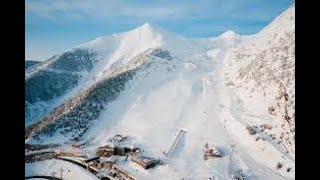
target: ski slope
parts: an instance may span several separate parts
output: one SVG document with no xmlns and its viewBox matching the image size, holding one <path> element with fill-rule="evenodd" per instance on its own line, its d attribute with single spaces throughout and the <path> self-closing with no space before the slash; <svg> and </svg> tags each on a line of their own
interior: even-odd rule
<svg viewBox="0 0 320 180">
<path fill-rule="evenodd" d="M 160 48 L 168 51 L 173 58 L 169 60 L 161 58 L 146 59 L 152 65 L 137 72 L 133 78 L 126 85 L 124 89 L 116 99 L 108 103 L 108 106 L 93 123 L 83 137 L 83 141 L 90 141 L 89 145 L 84 148 L 89 157 L 94 156 L 98 147 L 105 145 L 108 139 L 118 134 L 130 136 L 128 144 L 141 149 L 144 155 L 161 159 L 165 163 L 149 170 L 141 169 L 130 163 L 120 162 L 120 166 L 138 179 L 207 179 L 213 176 L 217 179 L 230 179 L 240 168 L 244 173 L 247 179 L 295 179 L 295 164 L 294 153 L 286 153 L 286 149 L 265 133 L 259 132 L 253 135 L 249 134 L 247 127 L 260 124 L 274 122 L 273 125 L 278 125 L 271 115 L 266 114 L 268 105 L 260 95 L 250 103 L 242 104 L 246 96 L 241 96 L 241 91 L 236 87 L 228 86 L 230 73 L 238 74 L 238 67 L 230 66 L 231 51 L 235 48 L 253 43 L 260 43 L 266 46 L 268 40 L 265 36 L 279 32 L 284 36 L 287 29 L 291 31 L 292 27 L 288 24 L 288 29 L 284 26 L 274 28 L 273 26 L 281 26 L 281 18 L 287 18 L 295 12 L 290 9 L 272 23 L 260 34 L 249 36 L 241 36 L 232 31 L 227 32 L 218 37 L 199 40 L 187 39 L 153 26 L 148 23 L 131 31 L 106 37 L 101 37 L 93 41 L 78 46 L 82 48 L 87 48 L 99 52 L 100 60 L 97 65 L 87 78 L 86 86 L 104 79 L 111 67 L 120 67 L 130 64 L 130 60 L 138 54 L 149 49 Z M 221 149 L 223 157 L 205 160 L 203 159 L 205 143 L 217 146 Z M 46 167 L 58 160 L 49 160 L 35 164 L 26 164 L 26 172 L 31 175 L 40 173 L 48 176 L 48 170 L 44 171 L 39 164 L 43 163 Z M 58 133 L 51 137 L 43 137 L 41 142 L 66 143 L 69 138 Z M 87 179 L 95 179 L 82 170 L 77 170 L 78 176 Z M 251 52 L 260 52 L 259 46 Z M 282 168 L 277 168 L 278 163 L 283 164 Z M 28 143 L 37 142 L 34 138 Z M 77 178 L 77 176 L 70 176 L 70 178 Z M 76 88 L 79 92 L 82 88 Z M 179 131 L 183 129 L 188 131 Z"/>
<path fill-rule="evenodd" d="M 251 137 L 247 131 L 246 126 L 240 123 L 238 117 L 242 112 L 231 111 L 235 103 L 231 90 L 225 86 L 223 68 L 226 47 L 209 50 L 217 52 L 213 54 L 205 51 L 190 58 L 183 63 L 180 61 L 175 64 L 176 69 L 169 71 L 163 66 L 155 66 L 150 75 L 141 79 L 139 74 L 137 79 L 133 79 L 127 90 L 118 98 L 90 130 L 86 138 L 96 137 L 92 146 L 99 146 L 104 144 L 107 136 L 111 136 L 115 134 L 121 134 L 133 136 L 132 144 L 142 148 L 148 155 L 156 157 L 163 157 L 163 152 L 167 150 L 173 140 L 173 134 L 183 127 L 189 130 L 180 139 L 170 158 L 166 158 L 166 165 L 158 167 L 147 174 L 136 172 L 132 175 L 146 179 L 161 177 L 169 179 L 177 179 L 186 178 L 197 179 L 203 171 L 204 176 L 213 173 L 217 177 L 224 179 L 231 176 L 235 169 L 243 169 L 248 176 L 253 178 L 279 179 L 294 178 L 294 170 L 289 173 L 282 171 L 276 172 L 275 168 L 278 161 L 285 162 L 287 166 L 294 167 L 294 162 L 283 156 L 277 149 L 267 142 L 256 142 L 255 137 Z M 225 155 L 223 158 L 205 162 L 203 158 L 203 148 L 206 142 L 215 144 L 221 147 Z M 188 61 L 193 61 L 192 66 Z"/>
</svg>

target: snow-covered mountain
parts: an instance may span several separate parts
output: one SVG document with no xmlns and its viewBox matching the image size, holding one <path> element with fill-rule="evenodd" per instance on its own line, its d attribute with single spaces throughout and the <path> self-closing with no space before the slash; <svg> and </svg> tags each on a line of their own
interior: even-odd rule
<svg viewBox="0 0 320 180">
<path fill-rule="evenodd" d="M 165 163 L 150 170 L 142 170 L 120 159 L 117 164 L 138 179 L 202 179 L 214 176 L 219 179 L 230 179 L 240 168 L 248 179 L 294 179 L 295 168 L 294 117 L 295 96 L 294 91 L 295 7 L 293 5 L 259 33 L 248 36 L 242 36 L 230 30 L 218 37 L 203 39 L 188 39 L 147 23 L 130 31 L 98 38 L 63 52 L 45 61 L 26 69 L 26 144 L 45 144 L 56 143 L 61 145 L 64 150 L 72 150 L 68 143 L 90 142 L 84 148 L 88 156 L 94 156 L 99 146 L 105 145 L 107 139 L 117 134 L 130 135 L 130 145 L 139 147 L 145 155 L 159 158 Z M 38 173 L 51 173 L 43 168 L 53 163 L 52 159 L 35 163 L 26 163 L 27 174 Z M 223 158 L 203 160 L 204 148 L 206 144 L 219 146 Z M 167 152 L 175 135 L 181 128 L 185 131 L 168 157 L 162 153 Z M 81 171 L 77 171 L 81 179 Z"/>
<path fill-rule="evenodd" d="M 254 121 L 258 121 L 251 115 L 265 119 L 262 123 L 268 123 L 273 125 L 274 129 L 268 133 L 272 134 L 277 140 L 279 144 L 283 145 L 284 151 L 294 157 L 295 143 L 294 137 L 295 133 L 295 9 L 292 5 L 289 9 L 277 18 L 269 25 L 260 32 L 247 41 L 230 50 L 225 62 L 226 64 L 227 83 L 234 87 L 236 95 L 243 109 L 250 117 L 245 117 Z"/>
<path fill-rule="evenodd" d="M 155 28 L 147 23 L 131 31 L 104 37 L 100 37 L 90 42 L 82 44 L 63 53 L 56 55 L 46 61 L 26 70 L 25 78 L 26 84 L 26 127 L 32 123 L 45 116 L 56 107 L 60 105 L 75 94 L 85 87 L 89 87 L 109 73 L 109 69 L 114 68 L 118 68 L 127 64 L 137 55 L 149 49 L 154 49 L 158 48 L 167 49 L 171 49 L 172 54 L 180 58 L 183 58 L 201 49 L 197 44 L 175 34 L 165 31 L 160 28 Z"/>
</svg>

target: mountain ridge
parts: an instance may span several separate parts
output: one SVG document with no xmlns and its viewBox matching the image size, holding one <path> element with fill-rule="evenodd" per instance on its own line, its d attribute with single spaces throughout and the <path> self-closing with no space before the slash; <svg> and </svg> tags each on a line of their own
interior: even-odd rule
<svg viewBox="0 0 320 180">
<path fill-rule="evenodd" d="M 295 179 L 295 119 L 294 115 L 295 99 L 294 87 L 295 43 L 295 6 L 293 5 L 257 34 L 244 36 L 230 30 L 217 37 L 204 39 L 189 39 L 162 30 L 147 23 L 130 31 L 102 37 L 67 50 L 38 65 L 26 70 L 26 112 L 30 113 L 30 121 L 25 129 L 25 142 L 29 144 L 37 144 L 54 143 L 62 145 L 62 148 L 71 150 L 68 144 L 90 142 L 83 147 L 88 156 L 95 156 L 97 148 L 105 145 L 106 139 L 116 134 L 129 135 L 131 144 L 142 149 L 144 154 L 164 160 L 165 164 L 144 173 L 129 164 L 119 161 L 121 167 L 138 179 L 181 178 L 193 179 L 208 178 L 205 174 L 200 175 L 197 171 L 207 172 L 219 179 L 232 178 L 240 168 L 248 179 Z M 223 158 L 205 161 L 202 157 L 205 144 L 220 146 Z M 187 131 L 181 138 L 171 156 L 166 158 L 162 153 L 169 148 L 175 133 L 182 129 Z"/>
</svg>

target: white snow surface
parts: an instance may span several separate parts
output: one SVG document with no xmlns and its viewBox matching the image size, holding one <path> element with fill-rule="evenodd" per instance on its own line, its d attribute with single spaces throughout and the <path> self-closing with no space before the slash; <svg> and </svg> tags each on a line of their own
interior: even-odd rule
<svg viewBox="0 0 320 180">
<path fill-rule="evenodd" d="M 139 53 L 151 48 L 156 48 L 169 49 L 171 53 L 175 56 L 181 57 L 185 57 L 189 55 L 194 52 L 200 51 L 203 49 L 198 42 L 191 41 L 174 33 L 168 32 L 157 26 L 151 25 L 148 23 L 146 23 L 141 26 L 130 31 L 117 34 L 110 36 L 100 37 L 90 42 L 79 45 L 78 48 L 84 48 L 91 49 L 95 51 L 99 52 L 102 58 L 102 64 L 100 72 L 106 70 L 112 66 L 120 66 L 125 64 L 135 56 Z"/>
<path fill-rule="evenodd" d="M 96 180 L 100 179 L 98 178 L 92 174 L 91 173 L 91 172 L 69 162 L 53 159 L 55 160 L 49 160 L 41 161 L 33 163 L 26 163 L 25 166 L 25 176 L 37 176 L 41 175 L 46 176 L 51 176 L 55 173 L 55 177 L 61 178 L 61 169 L 63 169 L 62 176 L 63 179 L 68 180 Z"/>
<path fill-rule="evenodd" d="M 171 55 L 177 59 L 184 59 L 189 57 L 196 53 L 203 51 L 205 44 L 199 41 L 187 39 L 174 33 L 163 30 L 161 27 L 156 26 L 146 23 L 130 31 L 97 38 L 95 40 L 81 44 L 64 52 L 72 51 L 76 49 L 87 49 L 98 54 L 98 62 L 95 63 L 93 69 L 89 73 L 85 71 L 78 73 L 82 76 L 77 86 L 61 96 L 53 99 L 48 102 L 39 102 L 31 107 L 36 111 L 37 115 L 33 115 L 30 119 L 32 120 L 27 120 L 25 125 L 26 127 L 36 122 L 35 121 L 49 112 L 43 110 L 45 106 L 50 111 L 57 107 L 74 95 L 92 85 L 102 79 L 104 79 L 110 68 L 117 68 L 129 63 L 131 59 L 140 53 L 150 49 L 161 48 L 165 50 L 170 50 Z M 57 71 L 59 70 L 47 68 L 49 67 L 47 66 L 56 61 L 63 52 L 59 54 L 55 57 L 47 60 L 39 65 L 26 71 L 25 78 L 26 80 L 39 71 L 44 69 L 52 71 Z"/>
<path fill-rule="evenodd" d="M 295 28 L 291 23 L 283 24 L 294 12 L 294 5 L 258 34 L 250 36 L 241 36 L 232 31 L 227 32 L 216 38 L 209 38 L 205 40 L 187 39 L 153 26 L 147 23 L 131 31 L 98 38 L 90 42 L 78 46 L 82 48 L 88 48 L 99 52 L 101 59 L 92 76 L 98 79 L 103 77 L 103 73 L 113 66 L 122 66 L 139 53 L 151 48 L 161 48 L 169 51 L 173 57 L 172 63 L 165 63 L 160 60 L 147 69 L 138 72 L 132 80 L 127 84 L 125 89 L 116 100 L 109 103 L 107 108 L 96 122 L 90 128 L 84 136 L 85 140 L 93 139 L 85 149 L 93 156 L 97 148 L 106 144 L 106 140 L 117 134 L 130 135 L 129 145 L 141 147 L 144 155 L 162 159 L 165 163 L 149 170 L 143 170 L 130 163 L 120 162 L 120 166 L 129 172 L 138 179 L 205 179 L 213 176 L 217 179 L 230 179 L 237 169 L 242 169 L 248 179 L 295 179 L 295 164 L 294 153 L 287 155 L 279 144 L 268 136 L 262 133 L 250 135 L 246 129 L 247 125 L 260 125 L 266 123 L 273 125 L 279 125 L 274 117 L 267 115 L 268 103 L 261 94 L 251 94 L 254 98 L 244 105 L 238 95 L 247 91 L 227 86 L 226 72 L 238 71 L 237 67 L 227 65 L 231 57 L 230 52 L 234 47 L 243 46 L 254 42 L 263 46 L 271 34 L 282 33 L 284 29 Z M 73 169 L 74 176 L 70 175 L 69 179 L 96 179 L 88 172 L 56 160 L 48 160 L 41 162 L 26 164 L 26 174 L 48 174 L 57 165 Z M 205 143 L 213 144 L 221 148 L 224 156 L 220 158 L 211 159 L 204 161 L 203 157 Z M 186 129 L 169 158 L 162 153 L 167 151 L 177 133 L 181 129 Z M 46 140 L 52 142 L 63 142 L 67 139 L 58 135 Z M 284 167 L 277 169 L 277 163 L 282 163 Z M 286 172 L 287 168 L 291 168 L 291 172 Z M 257 142 L 256 137 L 261 137 Z"/>
</svg>

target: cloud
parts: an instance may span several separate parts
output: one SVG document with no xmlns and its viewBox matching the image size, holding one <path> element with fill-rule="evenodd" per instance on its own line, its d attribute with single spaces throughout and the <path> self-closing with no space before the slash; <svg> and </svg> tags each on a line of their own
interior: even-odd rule
<svg viewBox="0 0 320 180">
<path fill-rule="evenodd" d="M 173 17 L 179 14 L 180 9 L 176 8 L 169 8 L 171 9 L 164 7 L 127 7 L 122 9 L 124 10 L 121 12 L 120 13 L 126 16 L 132 17 L 136 17 L 143 18 L 148 17 L 161 19 L 162 18 L 168 18 L 173 16 Z"/>
<path fill-rule="evenodd" d="M 54 18 L 59 18 L 63 15 L 64 20 L 85 19 L 98 20 L 98 21 L 111 19 L 114 18 L 140 18 L 163 19 L 171 17 L 181 17 L 181 15 L 187 13 L 187 11 L 184 11 L 184 4 L 179 4 L 178 6 L 170 5 L 170 8 L 168 8 L 168 4 L 162 3 L 149 3 L 145 2 L 135 3 L 129 1 L 119 0 L 72 0 L 64 1 L 66 0 L 44 0 L 40 1 L 34 0 L 27 0 L 25 8 L 26 13 L 35 15 L 45 19 L 54 20 Z"/>
<path fill-rule="evenodd" d="M 172 27 L 174 24 L 189 25 L 199 25 L 206 26 L 205 24 L 220 26 L 224 24 L 239 24 L 239 22 L 245 22 L 261 24 L 269 22 L 291 4 L 293 0 L 288 0 L 279 2 L 279 0 L 270 0 L 266 1 L 256 0 L 180 0 L 173 1 L 167 0 L 137 0 L 133 1 L 125 0 L 26 0 L 26 5 L 25 7 L 27 18 L 26 20 L 28 24 L 39 23 L 39 19 L 46 22 L 47 20 L 56 24 L 71 24 L 81 22 L 86 22 L 109 25 L 130 26 L 136 26 L 146 21 L 161 25 L 170 24 Z"/>
<path fill-rule="evenodd" d="M 184 1 L 180 0 L 176 1 L 160 0 L 159 1 L 147 0 L 128 1 L 122 0 L 40 0 L 26 0 L 26 4 L 25 8 L 27 14 L 31 14 L 42 18 L 58 22 L 61 21 L 77 21 L 86 20 L 109 23 L 111 22 L 128 21 L 146 20 L 147 21 L 174 21 L 178 20 L 195 21 L 203 19 L 213 20 L 225 19 L 229 18 L 235 20 L 262 21 L 270 20 L 275 17 L 274 13 L 275 11 L 280 12 L 284 10 L 280 8 L 278 0 L 268 0 L 268 2 L 262 2 L 258 0 L 242 0 L 194 0 Z"/>
<path fill-rule="evenodd" d="M 114 18 L 146 18 L 158 20 L 185 19 L 216 18 L 229 17 L 243 19 L 263 19 L 270 18 L 270 11 L 274 11 L 275 3 L 262 3 L 259 1 L 254 0 L 250 1 L 230 0 L 199 0 L 197 1 L 193 0 L 187 1 L 151 1 L 146 0 L 142 1 L 109 0 L 40 0 L 26 0 L 26 13 L 34 14 L 40 17 L 52 20 L 55 18 L 64 18 L 61 20 L 88 19 L 101 21 L 102 20 L 108 20 Z"/>
</svg>

